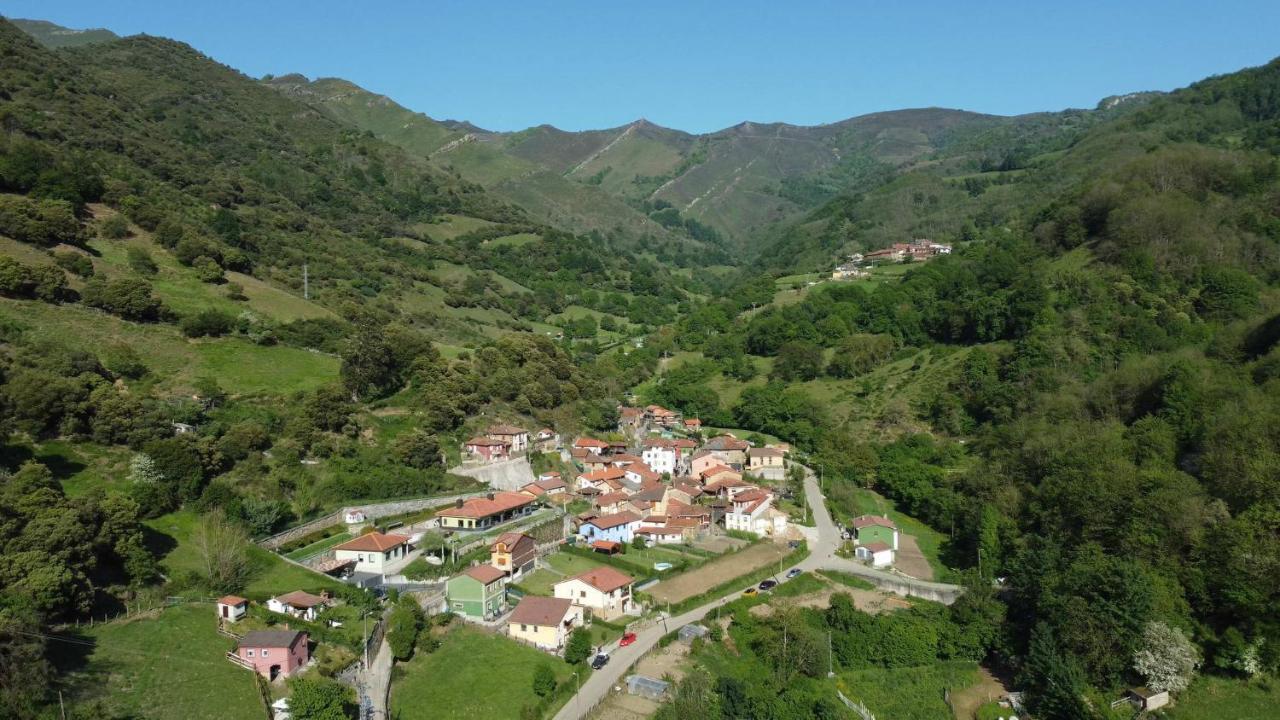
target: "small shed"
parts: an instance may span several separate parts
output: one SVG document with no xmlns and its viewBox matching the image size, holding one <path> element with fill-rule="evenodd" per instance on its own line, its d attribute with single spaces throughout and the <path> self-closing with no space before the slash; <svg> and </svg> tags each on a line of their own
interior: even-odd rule
<svg viewBox="0 0 1280 720">
<path fill-rule="evenodd" d="M 641 696 L 654 700 L 661 700 L 668 694 L 670 683 L 661 680 L 639 675 L 631 675 L 626 678 L 628 694 Z"/>
<path fill-rule="evenodd" d="M 361 525 L 367 523 L 367 514 L 361 509 L 350 509 L 345 514 L 344 520 L 346 525 Z"/>
<path fill-rule="evenodd" d="M 248 600 L 234 595 L 228 595 L 218 599 L 217 604 L 217 615 L 220 621 L 231 622 L 235 622 L 247 615 Z"/>
<path fill-rule="evenodd" d="M 678 633 L 678 637 L 681 642 L 690 643 L 696 638 L 704 637 L 708 634 L 708 630 L 705 626 L 698 624 L 690 624 L 681 627 Z"/>
<path fill-rule="evenodd" d="M 1129 689 L 1128 694 L 1130 699 L 1134 706 L 1141 710 L 1146 711 L 1154 710 L 1166 706 L 1170 701 L 1170 697 L 1168 691 L 1157 691 L 1144 686 Z"/>
</svg>

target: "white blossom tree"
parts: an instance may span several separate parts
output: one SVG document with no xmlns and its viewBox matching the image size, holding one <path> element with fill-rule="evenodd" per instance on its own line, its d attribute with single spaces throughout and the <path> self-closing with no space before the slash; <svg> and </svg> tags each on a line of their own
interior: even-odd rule
<svg viewBox="0 0 1280 720">
<path fill-rule="evenodd" d="M 143 453 L 137 453 L 131 459 L 129 465 L 129 478 L 131 482 L 142 484 L 155 484 L 163 480 L 163 475 L 156 467 L 151 457 Z"/>
<path fill-rule="evenodd" d="M 1142 647 L 1134 653 L 1134 669 L 1146 678 L 1148 687 L 1157 691 L 1180 692 L 1188 687 L 1201 661 L 1197 648 L 1179 628 L 1171 627 L 1159 620 L 1147 623 L 1143 633 Z"/>
</svg>

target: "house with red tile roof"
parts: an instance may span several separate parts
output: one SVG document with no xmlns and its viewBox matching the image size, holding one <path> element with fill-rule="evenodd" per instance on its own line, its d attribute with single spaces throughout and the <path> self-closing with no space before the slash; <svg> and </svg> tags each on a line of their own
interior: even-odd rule
<svg viewBox="0 0 1280 720">
<path fill-rule="evenodd" d="M 509 459 L 511 447 L 509 443 L 491 438 L 478 436 L 464 442 L 464 449 L 469 456 L 489 462 Z"/>
<path fill-rule="evenodd" d="M 587 472 L 579 475 L 577 479 L 577 483 L 580 490 L 587 487 L 595 487 L 602 490 L 611 481 L 619 481 L 625 477 L 625 472 L 622 468 L 614 467 L 607 467 L 603 469 Z"/>
<path fill-rule="evenodd" d="M 626 543 L 631 541 L 635 529 L 639 527 L 641 518 L 635 513 L 625 511 L 618 513 L 603 515 L 581 523 L 577 534 L 584 541 L 589 543 L 598 540 L 608 540 Z"/>
<path fill-rule="evenodd" d="M 490 564 L 505 574 L 509 580 L 516 580 L 534 569 L 537 553 L 536 543 L 533 537 L 519 532 L 507 532 L 501 534 L 490 546 L 491 553 Z"/>
<path fill-rule="evenodd" d="M 406 558 L 408 554 L 408 536 L 396 534 L 385 534 L 378 532 L 370 532 L 334 547 L 335 558 L 340 561 L 355 561 L 355 571 L 382 574 L 386 572 L 388 567 Z"/>
<path fill-rule="evenodd" d="M 565 646 L 569 632 L 583 624 L 583 608 L 567 598 L 553 598 L 527 595 L 519 601 L 508 620 L 507 631 L 510 637 L 532 644 L 544 650 L 556 651 Z"/>
<path fill-rule="evenodd" d="M 568 599 L 573 603 L 589 610 L 593 616 L 606 620 L 610 620 L 637 610 L 632 593 L 633 578 L 610 566 L 601 566 L 553 584 L 553 593 L 556 598 Z"/>
<path fill-rule="evenodd" d="M 449 579 L 446 584 L 446 603 L 451 611 L 473 619 L 487 619 L 499 616 L 506 606 L 506 573 L 488 564 L 473 566 Z"/>
<path fill-rule="evenodd" d="M 503 424 L 498 424 L 488 427 L 484 435 L 490 439 L 508 443 L 511 453 L 520 453 L 529 450 L 530 436 L 528 431 L 519 427 Z"/>
<path fill-rule="evenodd" d="M 537 500 L 524 492 L 499 491 L 484 496 L 460 500 L 453 507 L 435 513 L 442 528 L 469 530 L 485 529 L 528 514 L 532 511 Z"/>
<path fill-rule="evenodd" d="M 220 622 L 235 622 L 242 618 L 247 614 L 248 600 L 239 596 L 231 595 L 227 595 L 218 599 L 216 603 L 216 608 L 217 616 Z"/>
<path fill-rule="evenodd" d="M 331 600 L 327 596 L 319 596 L 298 590 L 271 598 L 267 601 L 267 609 L 273 612 L 285 614 L 308 621 L 314 621 L 319 612 L 331 604 Z"/>
</svg>

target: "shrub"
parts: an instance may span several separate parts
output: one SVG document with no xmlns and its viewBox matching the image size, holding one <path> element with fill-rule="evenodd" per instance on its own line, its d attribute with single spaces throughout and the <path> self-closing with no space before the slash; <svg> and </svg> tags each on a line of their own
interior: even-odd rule
<svg viewBox="0 0 1280 720">
<path fill-rule="evenodd" d="M 215 309 L 205 309 L 195 314 L 183 318 L 180 324 L 184 335 L 191 338 L 202 337 L 219 337 L 232 331 L 235 326 L 235 320 L 231 315 Z"/>
<path fill-rule="evenodd" d="M 532 682 L 532 688 L 536 695 L 540 697 L 545 697 L 551 694 L 555 690 L 556 684 L 556 679 L 555 674 L 550 665 L 544 662 L 536 666 Z"/>
<path fill-rule="evenodd" d="M 88 281 L 82 294 L 83 303 L 130 320 L 147 321 L 158 320 L 164 311 L 161 301 L 153 295 L 151 285 L 143 280 L 128 278 L 107 280 L 96 277 Z"/>
<path fill-rule="evenodd" d="M 105 239 L 115 240 L 124 239 L 130 235 L 129 224 L 127 219 L 122 215 L 116 214 L 104 219 L 98 223 L 98 232 L 99 236 Z"/>
<path fill-rule="evenodd" d="M 89 257 L 78 252 L 67 251 L 54 253 L 55 264 L 62 268 L 79 276 L 85 278 L 92 277 L 94 273 L 94 265 Z"/>
<path fill-rule="evenodd" d="M 134 246 L 130 246 L 126 251 L 128 264 L 130 268 L 139 273 L 145 275 L 153 275 L 158 271 L 158 267 L 148 251 L 142 248 Z"/>
<path fill-rule="evenodd" d="M 584 628 L 580 627 L 573 630 L 565 647 L 564 656 L 565 662 L 569 664 L 579 664 L 587 660 L 592 654 L 592 644 L 590 633 Z"/>
<path fill-rule="evenodd" d="M 80 239 L 80 227 L 70 203 L 62 200 L 35 200 L 20 196 L 0 195 L 0 233 L 21 242 L 46 246 L 52 246 L 61 243 L 77 243 Z"/>
</svg>

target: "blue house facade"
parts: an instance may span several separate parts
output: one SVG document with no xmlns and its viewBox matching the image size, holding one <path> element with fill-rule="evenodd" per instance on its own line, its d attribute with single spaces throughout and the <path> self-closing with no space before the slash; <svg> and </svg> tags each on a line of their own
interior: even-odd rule
<svg viewBox="0 0 1280 720">
<path fill-rule="evenodd" d="M 635 530 L 639 527 L 641 518 L 630 512 L 623 512 L 596 518 L 582 523 L 578 530 L 578 536 L 588 543 L 599 541 L 612 541 L 624 543 L 631 542 Z"/>
</svg>

